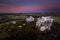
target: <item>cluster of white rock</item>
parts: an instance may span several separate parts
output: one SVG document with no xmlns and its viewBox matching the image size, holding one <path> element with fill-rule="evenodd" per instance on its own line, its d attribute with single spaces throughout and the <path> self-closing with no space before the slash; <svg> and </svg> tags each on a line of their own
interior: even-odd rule
<svg viewBox="0 0 60 40">
<path fill-rule="evenodd" d="M 52 16 L 41 16 L 43 17 L 38 17 L 36 22 L 36 26 L 40 29 L 40 31 L 50 30 L 54 19 Z M 30 16 L 26 18 L 26 22 L 30 22 L 34 21 L 35 18 L 32 16 Z M 11 21 L 11 23 L 16 24 L 16 21 Z M 18 27 L 23 27 L 21 25 Z M 25 25 L 24 23 L 23 26 Z"/>
<path fill-rule="evenodd" d="M 40 28 L 41 31 L 45 31 L 46 29 L 49 30 L 50 30 L 54 19 L 53 18 L 52 16 L 46 16 L 48 17 L 41 16 L 43 17 L 39 17 L 37 20 L 36 25 L 39 29 Z"/>
<path fill-rule="evenodd" d="M 53 18 L 52 16 L 41 16 L 43 17 L 38 17 L 36 22 L 36 26 L 41 30 L 39 31 L 45 31 L 46 29 L 50 30 L 54 19 Z M 26 18 L 26 22 L 30 22 L 34 21 L 34 17 L 30 16 L 31 17 Z"/>
</svg>

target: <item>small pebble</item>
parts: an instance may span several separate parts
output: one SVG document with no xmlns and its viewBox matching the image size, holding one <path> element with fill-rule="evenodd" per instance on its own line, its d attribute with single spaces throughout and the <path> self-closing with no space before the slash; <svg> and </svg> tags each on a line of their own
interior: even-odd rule
<svg viewBox="0 0 60 40">
<path fill-rule="evenodd" d="M 16 21 L 11 21 L 11 23 L 16 24 Z"/>
<path fill-rule="evenodd" d="M 22 25 L 25 26 L 25 24 Z"/>
<path fill-rule="evenodd" d="M 17 26 L 21 28 L 23 26 Z"/>
</svg>

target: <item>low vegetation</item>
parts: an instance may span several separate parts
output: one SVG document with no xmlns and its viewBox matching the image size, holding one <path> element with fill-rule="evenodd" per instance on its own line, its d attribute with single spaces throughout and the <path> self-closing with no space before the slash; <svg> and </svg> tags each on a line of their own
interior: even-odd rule
<svg viewBox="0 0 60 40">
<path fill-rule="evenodd" d="M 60 17 L 56 16 L 54 16 L 54 20 L 55 18 L 54 23 L 55 21 L 54 26 L 56 22 L 57 24 L 56 23 L 57 31 L 54 27 L 54 30 L 51 32 L 47 32 L 45 33 L 41 32 L 36 28 L 35 23 L 36 22 L 31 22 L 29 23 L 25 21 L 25 19 L 26 15 L 23 19 L 21 18 L 22 19 L 18 18 L 16 19 L 17 23 L 15 24 L 13 24 L 11 23 L 12 17 L 16 17 L 16 14 L 15 16 L 13 15 L 14 16 L 9 15 L 7 19 L 4 15 L 4 17 L 2 16 L 0 16 L 0 40 L 59 40 L 60 38 L 60 24 L 59 26 L 60 22 Z M 35 16 L 34 16 L 34 17 L 38 18 Z M 18 27 L 21 26 L 23 27 Z M 20 16 L 19 15 L 19 17 L 20 17 Z M 24 24 L 26 25 L 23 25 Z"/>
</svg>

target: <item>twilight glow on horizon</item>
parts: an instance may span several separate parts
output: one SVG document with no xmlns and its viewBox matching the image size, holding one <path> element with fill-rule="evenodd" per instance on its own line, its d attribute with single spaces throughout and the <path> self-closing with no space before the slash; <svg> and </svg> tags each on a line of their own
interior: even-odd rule
<svg viewBox="0 0 60 40">
<path fill-rule="evenodd" d="M 60 0 L 0 0 L 0 13 L 17 13 L 30 12 L 36 12 L 41 11 L 48 10 L 52 11 L 50 10 L 60 10 Z"/>
</svg>

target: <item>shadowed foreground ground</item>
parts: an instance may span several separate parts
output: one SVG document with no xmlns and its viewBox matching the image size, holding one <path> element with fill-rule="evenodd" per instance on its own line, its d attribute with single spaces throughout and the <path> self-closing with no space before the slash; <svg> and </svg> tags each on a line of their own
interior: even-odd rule
<svg viewBox="0 0 60 40">
<path fill-rule="evenodd" d="M 1 22 L 0 20 L 0 40 L 60 40 L 60 23 L 57 22 L 60 22 L 59 20 L 56 20 L 57 18 L 55 16 L 55 21 L 53 24 L 55 26 L 52 26 L 52 31 L 48 32 L 44 32 L 44 33 L 39 31 L 35 26 L 35 22 L 28 23 L 24 21 L 26 20 L 19 20 L 21 19 L 17 20 L 17 23 L 16 24 L 12 24 L 10 21 L 10 20 L 6 22 Z M 17 27 L 21 25 L 23 27 L 19 28 L 21 27 Z M 22 25 L 25 24 L 24 26 Z"/>
</svg>

